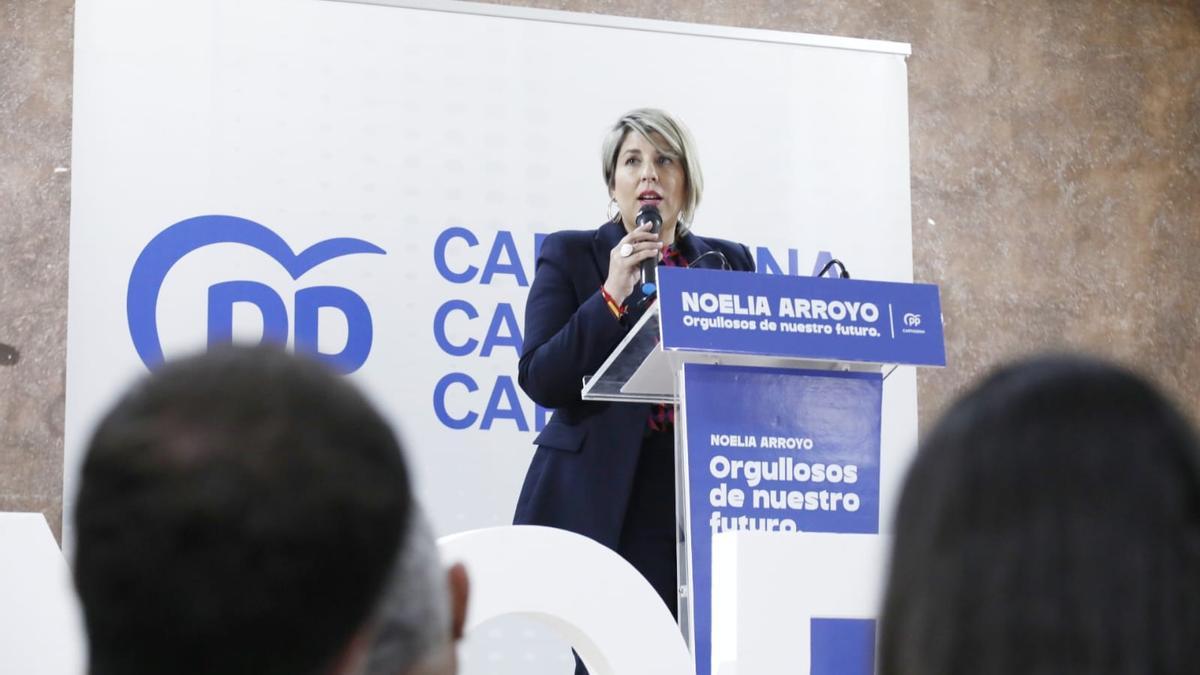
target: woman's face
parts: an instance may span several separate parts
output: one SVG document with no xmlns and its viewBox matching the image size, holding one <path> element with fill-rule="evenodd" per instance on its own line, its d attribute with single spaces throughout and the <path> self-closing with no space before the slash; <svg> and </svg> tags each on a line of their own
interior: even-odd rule
<svg viewBox="0 0 1200 675">
<path fill-rule="evenodd" d="M 618 152 L 611 194 L 616 201 L 626 230 L 632 230 L 635 226 L 638 211 L 645 205 L 655 205 L 662 214 L 664 241 L 672 241 L 675 227 L 684 204 L 686 177 L 680 158 L 660 153 L 648 139 L 635 131 L 628 131 Z M 663 146 L 668 145 L 657 138 Z"/>
</svg>

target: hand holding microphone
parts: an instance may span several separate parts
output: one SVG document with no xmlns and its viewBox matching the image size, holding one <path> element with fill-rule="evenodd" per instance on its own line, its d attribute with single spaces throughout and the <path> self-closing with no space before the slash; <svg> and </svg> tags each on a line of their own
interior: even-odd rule
<svg viewBox="0 0 1200 675">
<path fill-rule="evenodd" d="M 658 239 L 661 226 L 661 215 L 656 207 L 648 205 L 641 208 L 637 217 L 637 226 L 623 238 L 610 252 L 610 266 L 604 286 L 605 291 L 620 305 L 632 292 L 636 285 L 641 284 L 645 294 L 646 272 L 648 268 L 651 290 L 646 294 L 653 293 L 654 275 L 663 244 Z"/>
</svg>

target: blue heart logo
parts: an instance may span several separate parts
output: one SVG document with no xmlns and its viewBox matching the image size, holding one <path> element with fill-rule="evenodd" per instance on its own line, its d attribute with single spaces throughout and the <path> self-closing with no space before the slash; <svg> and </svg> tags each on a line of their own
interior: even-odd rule
<svg viewBox="0 0 1200 675">
<path fill-rule="evenodd" d="M 157 304 L 162 285 L 168 272 L 184 256 L 202 247 L 222 243 L 244 244 L 258 250 L 275 259 L 295 280 L 321 263 L 341 256 L 364 253 L 385 254 L 384 249 L 363 240 L 352 238 L 337 238 L 321 241 L 296 254 L 281 237 L 263 225 L 243 218 L 225 215 L 206 215 L 187 219 L 169 226 L 150 241 L 140 254 L 132 269 L 127 292 L 126 307 L 129 330 L 135 349 L 145 365 L 152 369 L 162 364 L 164 359 L 157 324 Z"/>
</svg>

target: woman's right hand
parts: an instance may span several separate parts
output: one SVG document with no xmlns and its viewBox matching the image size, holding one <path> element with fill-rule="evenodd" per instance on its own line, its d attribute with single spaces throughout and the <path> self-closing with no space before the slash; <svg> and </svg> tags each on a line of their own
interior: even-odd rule
<svg viewBox="0 0 1200 675">
<path fill-rule="evenodd" d="M 610 263 L 607 277 L 603 288 L 619 306 L 631 294 L 640 277 L 640 266 L 643 260 L 654 260 L 656 265 L 661 252 L 663 244 L 658 238 L 658 234 L 649 231 L 651 226 L 647 223 L 639 226 L 622 238 L 610 252 Z M 627 257 L 621 255 L 622 248 L 627 245 L 633 249 Z"/>
</svg>

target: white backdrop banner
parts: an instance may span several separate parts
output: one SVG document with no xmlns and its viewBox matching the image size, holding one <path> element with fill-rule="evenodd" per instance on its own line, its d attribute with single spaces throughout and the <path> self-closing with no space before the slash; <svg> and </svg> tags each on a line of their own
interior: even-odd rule
<svg viewBox="0 0 1200 675">
<path fill-rule="evenodd" d="M 662 107 L 685 121 L 697 139 L 707 187 L 692 229 L 749 244 L 763 273 L 812 274 L 824 251 L 843 259 L 857 278 L 912 281 L 905 45 L 857 40 L 450 2 L 363 4 L 308 0 L 77 0 L 64 498 L 67 540 L 81 456 L 91 429 L 124 386 L 154 364 L 224 340 L 283 339 L 300 351 L 324 354 L 364 388 L 400 431 L 413 465 L 416 487 L 440 535 L 508 523 L 533 449 L 530 441 L 548 418 L 515 385 L 525 299 L 541 237 L 558 229 L 595 229 L 605 219 L 608 196 L 600 171 L 599 144 L 609 125 L 631 107 Z M 888 529 L 891 502 L 916 436 L 916 375 L 903 367 L 885 380 L 880 523 Z"/>
</svg>

